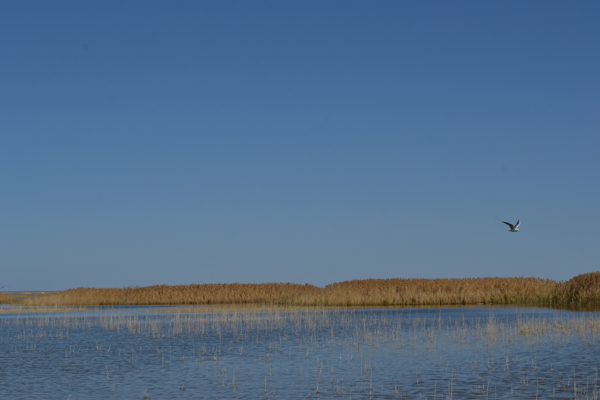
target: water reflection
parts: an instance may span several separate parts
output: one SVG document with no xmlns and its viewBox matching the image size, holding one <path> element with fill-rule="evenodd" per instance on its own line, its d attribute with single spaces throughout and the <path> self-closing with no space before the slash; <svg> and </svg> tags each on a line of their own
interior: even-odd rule
<svg viewBox="0 0 600 400">
<path fill-rule="evenodd" d="M 162 398 L 179 399 L 218 398 L 239 399 L 372 398 L 487 399 L 500 398 L 597 399 L 600 323 L 597 314 L 528 307 L 486 307 L 345 309 L 326 309 L 318 310 L 218 307 L 122 307 L 98 308 L 74 313 L 4 314 L 0 320 L 0 398 L 40 398 L 101 399 Z"/>
</svg>

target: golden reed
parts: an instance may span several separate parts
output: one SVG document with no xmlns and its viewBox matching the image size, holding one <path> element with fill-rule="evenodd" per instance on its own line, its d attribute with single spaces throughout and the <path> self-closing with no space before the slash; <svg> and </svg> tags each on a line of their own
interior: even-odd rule
<svg viewBox="0 0 600 400">
<path fill-rule="evenodd" d="M 23 299 L 15 302 L 22 305 L 41 306 L 145 305 L 239 304 L 260 304 L 310 306 L 390 306 L 413 305 L 459 305 L 483 303 L 502 304 L 551 305 L 557 304 L 592 305 L 600 303 L 600 271 L 577 276 L 566 282 L 559 282 L 547 279 L 518 277 L 514 278 L 418 279 L 377 279 L 355 280 L 335 283 L 322 288 L 307 284 L 278 283 L 258 284 L 222 284 L 160 285 L 145 287 L 107 288 L 77 288 Z"/>
</svg>

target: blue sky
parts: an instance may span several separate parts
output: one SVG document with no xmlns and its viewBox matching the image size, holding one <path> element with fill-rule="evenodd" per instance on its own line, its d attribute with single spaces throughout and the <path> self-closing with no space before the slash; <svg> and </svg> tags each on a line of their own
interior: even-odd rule
<svg viewBox="0 0 600 400">
<path fill-rule="evenodd" d="M 159 284 L 296 282 L 324 285 L 353 278 L 453 278 L 503 276 L 532 276 L 561 280 L 599 269 L 600 249 L 600 155 L 600 3 L 552 1 L 361 2 L 347 1 L 252 2 L 140 1 L 15 1 L 0 3 L 0 285 L 10 285 L 10 290 L 57 290 L 83 286 L 116 287 Z M 509 233 L 501 220 L 512 222 L 522 219 L 521 233 Z"/>
</svg>

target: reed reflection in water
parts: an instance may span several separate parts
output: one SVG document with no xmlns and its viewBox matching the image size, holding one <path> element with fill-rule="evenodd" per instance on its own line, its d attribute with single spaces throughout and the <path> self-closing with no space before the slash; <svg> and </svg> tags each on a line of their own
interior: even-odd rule
<svg viewBox="0 0 600 400">
<path fill-rule="evenodd" d="M 76 313 L 5 314 L 0 317 L 0 351 L 1 357 L 0 398 L 131 399 L 137 398 L 224 399 L 386 398 L 471 399 L 538 398 L 543 399 L 597 399 L 600 321 L 596 314 L 536 308 L 495 307 L 397 309 L 311 310 L 271 308 L 201 307 L 127 307 Z"/>
</svg>

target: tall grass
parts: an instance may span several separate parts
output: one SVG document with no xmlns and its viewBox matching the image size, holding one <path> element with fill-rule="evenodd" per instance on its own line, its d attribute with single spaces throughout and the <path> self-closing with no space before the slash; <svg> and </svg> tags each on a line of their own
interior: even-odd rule
<svg viewBox="0 0 600 400">
<path fill-rule="evenodd" d="M 256 303 L 291 303 L 295 297 L 319 289 L 315 286 L 286 283 L 270 283 L 268 284 L 199 284 L 170 286 L 166 285 L 158 285 L 146 287 L 108 288 L 77 288 L 29 298 L 23 300 L 22 305 L 47 305 L 60 306 L 71 305 L 82 306 L 105 305 L 180 305 L 203 304 L 233 304 Z"/>
<path fill-rule="evenodd" d="M 556 301 L 559 303 L 568 303 L 580 305 L 593 305 L 600 304 L 600 271 L 579 275 L 574 277 L 560 286 L 556 294 Z"/>
<path fill-rule="evenodd" d="M 577 276 L 566 282 L 559 282 L 547 279 L 518 277 L 514 278 L 420 279 L 377 279 L 355 280 L 336 283 L 321 288 L 308 284 L 304 285 L 287 283 L 249 284 L 201 284 L 168 286 L 162 285 L 143 287 L 109 288 L 77 288 L 23 299 L 17 302 L 22 305 L 41 306 L 145 305 L 239 304 L 265 304 L 303 306 L 391 306 L 414 305 L 463 305 L 480 303 L 538 305 L 591 305 L 600 304 L 600 271 Z"/>
<path fill-rule="evenodd" d="M 315 304 L 355 306 L 368 305 L 447 305 L 484 303 L 505 304 L 548 304 L 552 302 L 552 297 L 557 285 L 556 281 L 534 278 L 471 278 L 467 279 L 377 279 L 357 280 L 335 283 L 324 288 L 319 297 L 313 296 L 298 299 L 302 304 L 311 305 Z"/>
</svg>

